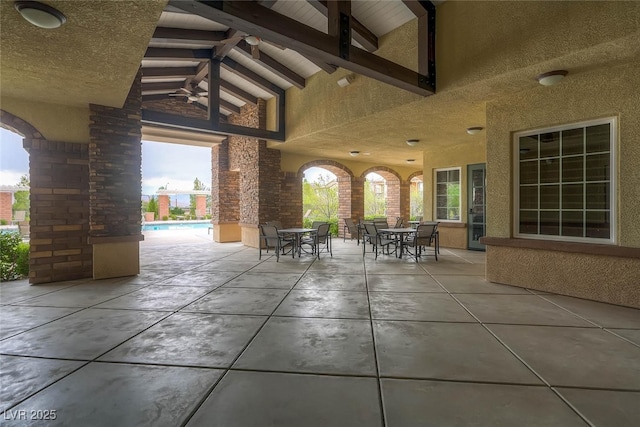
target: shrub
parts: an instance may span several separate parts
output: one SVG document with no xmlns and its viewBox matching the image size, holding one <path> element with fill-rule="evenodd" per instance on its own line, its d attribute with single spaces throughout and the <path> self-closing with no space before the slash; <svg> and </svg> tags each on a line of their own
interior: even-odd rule
<svg viewBox="0 0 640 427">
<path fill-rule="evenodd" d="M 329 220 L 325 219 L 313 218 L 303 218 L 303 228 L 311 228 L 312 226 L 313 221 L 321 221 L 329 223 L 330 225 L 329 231 L 332 236 L 337 236 L 338 234 L 338 220 L 336 219 Z"/>
<path fill-rule="evenodd" d="M 4 219 L 0 219 L 0 225 L 8 225 L 8 221 Z"/>
<path fill-rule="evenodd" d="M 29 272 L 29 255 L 30 245 L 24 242 L 20 242 L 17 248 L 17 262 L 16 260 L 17 268 L 17 274 L 23 277 L 28 276 Z"/>
<path fill-rule="evenodd" d="M 8 233 L 0 233 L 0 280 L 5 281 L 14 280 L 25 274 L 24 271 L 24 267 L 18 268 L 18 261 L 19 255 L 24 249 L 19 249 L 22 241 L 20 233 L 10 232 Z M 26 244 L 26 272 L 28 275 L 28 244 Z"/>
<path fill-rule="evenodd" d="M 168 216 L 167 217 L 166 215 L 162 217 L 163 222 L 164 221 L 167 221 L 169 219 Z"/>
</svg>

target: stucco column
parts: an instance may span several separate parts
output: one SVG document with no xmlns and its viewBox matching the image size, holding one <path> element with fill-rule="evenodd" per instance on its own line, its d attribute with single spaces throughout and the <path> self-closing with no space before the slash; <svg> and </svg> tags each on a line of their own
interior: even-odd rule
<svg viewBox="0 0 640 427">
<path fill-rule="evenodd" d="M 195 215 L 198 217 L 204 217 L 206 214 L 206 196 L 204 195 L 196 195 L 196 200 Z"/>
<path fill-rule="evenodd" d="M 158 195 L 158 204 L 159 220 L 165 220 L 165 217 L 168 218 L 170 214 L 170 199 L 168 195 Z"/>
</svg>

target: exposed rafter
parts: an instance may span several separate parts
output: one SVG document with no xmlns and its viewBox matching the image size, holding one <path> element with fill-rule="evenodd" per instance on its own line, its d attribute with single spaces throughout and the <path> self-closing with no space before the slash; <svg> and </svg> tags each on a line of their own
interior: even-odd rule
<svg viewBox="0 0 640 427">
<path fill-rule="evenodd" d="M 220 45 L 215 47 L 215 57 L 220 60 L 227 56 L 227 55 L 236 45 L 240 39 L 237 41 L 231 41 L 230 39 L 239 35 L 238 31 L 234 29 L 229 29 L 226 33 L 225 39 L 230 40 Z"/>
<path fill-rule="evenodd" d="M 239 30 L 291 48 L 306 56 L 310 56 L 391 85 L 425 96 L 433 94 L 435 90 L 435 81 L 426 75 L 418 73 L 393 62 L 353 46 L 348 46 L 348 56 L 340 55 L 340 45 L 339 38 L 323 33 L 253 2 L 233 1 L 200 2 L 195 0 L 179 1 L 170 1 L 171 5 Z"/>
<path fill-rule="evenodd" d="M 197 67 L 149 67 L 147 68 L 142 68 L 142 81 L 147 82 L 155 80 L 186 78 L 193 76 L 197 73 Z"/>
<path fill-rule="evenodd" d="M 220 106 L 230 112 L 239 114 L 241 110 L 241 108 L 223 99 L 220 99 L 219 102 Z"/>
<path fill-rule="evenodd" d="M 367 50 L 371 52 L 378 50 L 378 37 L 374 34 L 359 21 L 356 18 L 352 17 L 352 38 L 355 40 Z M 326 17 L 328 17 L 327 4 L 327 0 L 307 0 L 307 2 L 313 6 L 317 10 Z"/>
<path fill-rule="evenodd" d="M 275 96 L 277 96 L 282 89 L 275 84 L 251 70 L 228 57 L 219 63 L 225 69 L 233 72 L 248 81 Z"/>
<path fill-rule="evenodd" d="M 152 41 L 165 43 L 172 42 L 178 42 L 191 41 L 203 43 L 217 43 L 226 38 L 226 32 L 222 31 L 212 31 L 198 30 L 175 28 L 157 27 L 152 37 Z"/>
<path fill-rule="evenodd" d="M 188 60 L 199 61 L 208 60 L 211 56 L 212 49 L 190 49 L 168 48 L 156 48 L 148 47 L 145 53 L 144 59 L 149 60 L 159 60 L 172 61 L 170 60 L 183 61 Z"/>
<path fill-rule="evenodd" d="M 222 79 L 219 84 L 221 90 L 249 104 L 256 105 L 258 101 L 257 97 L 238 87 Z"/>
<path fill-rule="evenodd" d="M 251 48 L 246 41 L 242 40 L 237 45 L 235 49 L 247 57 L 252 59 L 283 79 L 295 86 L 301 89 L 305 87 L 305 78 L 299 75 L 264 52 L 260 52 L 259 58 L 253 58 L 252 55 Z"/>
<path fill-rule="evenodd" d="M 151 83 L 143 83 L 141 90 L 143 94 L 146 92 L 161 92 L 170 93 L 176 91 L 182 87 L 182 82 L 173 82 Z"/>
</svg>

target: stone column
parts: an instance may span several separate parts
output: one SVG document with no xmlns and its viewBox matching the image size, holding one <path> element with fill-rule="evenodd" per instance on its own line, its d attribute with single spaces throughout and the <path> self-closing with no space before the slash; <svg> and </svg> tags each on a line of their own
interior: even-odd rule
<svg viewBox="0 0 640 427">
<path fill-rule="evenodd" d="M 410 205 L 411 181 L 401 181 L 399 185 L 400 216 L 404 219 L 406 225 L 410 219 L 410 212 L 411 214 Z"/>
<path fill-rule="evenodd" d="M 398 216 L 401 216 L 400 197 L 400 183 L 398 179 L 394 177 L 393 179 L 386 178 L 386 201 L 387 203 L 386 212 L 389 224 L 394 225 Z"/>
<path fill-rule="evenodd" d="M 161 194 L 163 195 L 158 195 L 158 206 L 159 220 L 164 220 L 164 219 L 169 217 L 170 213 L 170 199 L 168 195 Z"/>
<path fill-rule="evenodd" d="M 90 227 L 90 242 L 93 246 L 93 278 L 98 279 L 139 274 L 139 242 L 143 239 L 141 229 L 141 72 L 139 71 L 122 109 L 90 104 L 90 128 L 91 140 L 89 145 Z"/>
<path fill-rule="evenodd" d="M 364 217 L 364 191 L 365 177 L 351 177 L 351 217 L 356 221 Z"/>
<path fill-rule="evenodd" d="M 241 235 L 240 228 L 238 224 L 240 215 L 240 200 L 239 196 L 240 188 L 240 179 L 239 172 L 229 170 L 229 142 L 225 140 L 222 144 L 212 147 L 212 211 L 213 239 L 217 242 L 224 242 L 241 241 Z"/>
<path fill-rule="evenodd" d="M 349 175 L 346 177 L 337 177 L 339 201 L 338 214 L 338 233 L 339 237 L 343 237 L 344 233 L 345 218 L 350 218 L 357 222 L 358 218 L 353 217 L 351 209 L 351 201 L 352 193 L 351 189 L 352 179 Z"/>
</svg>

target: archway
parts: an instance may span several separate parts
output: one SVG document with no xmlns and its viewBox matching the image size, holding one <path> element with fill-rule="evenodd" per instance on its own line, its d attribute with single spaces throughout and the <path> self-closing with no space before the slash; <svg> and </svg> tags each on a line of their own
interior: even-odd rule
<svg viewBox="0 0 640 427">
<path fill-rule="evenodd" d="M 423 171 L 416 171 L 409 176 L 408 179 L 410 187 L 410 218 L 413 220 L 418 220 L 423 218 L 424 212 L 424 206 L 423 199 L 424 201 L 423 176 Z"/>
<path fill-rule="evenodd" d="M 396 217 L 402 217 L 405 221 L 409 219 L 409 199 L 408 182 L 403 181 L 399 173 L 392 169 L 384 166 L 374 166 L 364 171 L 360 177 L 366 179 L 369 174 L 374 173 L 382 177 L 384 181 L 384 184 L 381 183 L 384 187 L 383 191 L 386 202 L 385 216 L 391 221 L 395 221 Z"/>
</svg>

